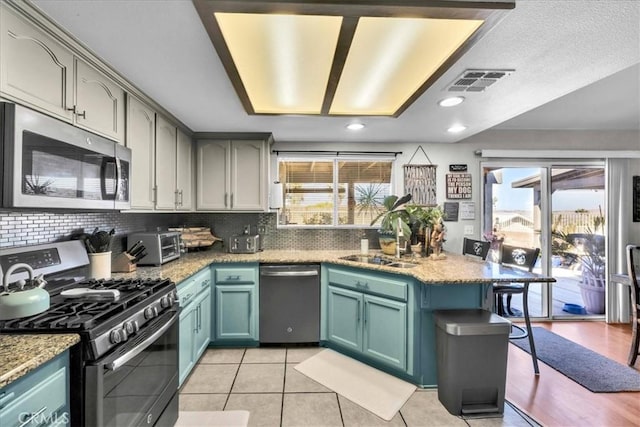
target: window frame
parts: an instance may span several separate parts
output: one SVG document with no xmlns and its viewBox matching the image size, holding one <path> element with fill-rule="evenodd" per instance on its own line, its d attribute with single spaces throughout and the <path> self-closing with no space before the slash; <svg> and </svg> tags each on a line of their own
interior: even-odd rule
<svg viewBox="0 0 640 427">
<path fill-rule="evenodd" d="M 380 225 L 346 224 L 337 224 L 339 216 L 338 191 L 336 191 L 339 185 L 337 164 L 341 161 L 386 161 L 391 163 L 390 180 L 390 195 L 395 193 L 395 180 L 397 164 L 395 156 L 384 155 L 384 156 L 372 154 L 368 155 L 302 155 L 298 154 L 294 155 L 279 154 L 276 160 L 276 176 L 280 177 L 280 165 L 282 161 L 291 162 L 308 162 L 331 161 L 333 164 L 333 219 L 333 224 L 314 225 L 308 224 L 281 224 L 282 209 L 278 209 L 277 216 L 276 227 L 279 229 L 307 229 L 311 230 L 330 229 L 378 229 Z M 283 186 L 286 187 L 286 182 L 282 182 Z"/>
</svg>

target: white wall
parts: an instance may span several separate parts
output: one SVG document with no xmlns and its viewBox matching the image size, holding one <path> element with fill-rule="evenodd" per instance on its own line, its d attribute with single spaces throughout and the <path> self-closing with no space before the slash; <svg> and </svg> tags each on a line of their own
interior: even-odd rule
<svg viewBox="0 0 640 427">
<path fill-rule="evenodd" d="M 474 153 L 484 148 L 501 149 L 545 150 L 561 149 L 566 150 L 577 150 L 576 158 L 581 150 L 640 150 L 640 131 L 589 131 L 491 130 L 473 136 L 461 142 L 452 144 L 421 144 L 433 164 L 437 164 L 437 200 L 440 205 L 446 201 L 445 176 L 449 171 L 449 164 L 468 164 L 468 173 L 472 174 L 472 197 L 471 201 L 475 202 L 475 220 L 468 220 L 446 223 L 447 231 L 445 249 L 454 252 L 461 251 L 464 225 L 474 225 L 474 234 L 467 237 L 479 239 L 481 230 L 480 213 L 480 202 L 482 177 L 479 169 L 482 159 Z M 397 157 L 397 166 L 394 177 L 394 194 L 400 194 L 404 191 L 403 184 L 403 165 L 407 163 L 419 145 L 391 141 L 387 143 L 337 142 L 333 143 L 293 142 L 280 143 L 276 140 L 272 150 L 351 150 L 376 152 L 377 151 L 399 151 L 403 153 Z M 631 232 L 630 239 L 640 243 L 640 223 L 630 224 Z M 424 164 L 428 162 L 422 152 L 418 152 L 411 164 Z M 640 175 L 640 159 L 631 160 L 633 174 Z M 272 156 L 272 173 L 277 172 L 276 157 Z M 362 138 L 366 140 L 366 132 Z"/>
</svg>

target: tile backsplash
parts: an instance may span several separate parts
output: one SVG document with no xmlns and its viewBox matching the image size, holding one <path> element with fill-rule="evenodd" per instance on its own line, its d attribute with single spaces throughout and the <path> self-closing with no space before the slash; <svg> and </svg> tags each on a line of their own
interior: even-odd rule
<svg viewBox="0 0 640 427">
<path fill-rule="evenodd" d="M 114 227 L 117 233 L 112 245 L 113 254 L 117 254 L 123 251 L 127 245 L 126 236 L 130 233 L 139 231 L 162 230 L 171 227 L 200 226 L 210 227 L 214 235 L 225 240 L 232 235 L 242 233 L 245 225 L 260 226 L 265 228 L 264 249 L 316 250 L 343 249 L 359 249 L 361 238 L 369 238 L 371 248 L 377 247 L 376 231 L 372 229 L 309 229 L 277 228 L 277 216 L 273 213 L 134 213 L 108 212 L 83 212 L 69 211 L 43 212 L 0 210 L 0 249 L 46 243 L 69 239 L 72 234 L 83 233 L 91 233 L 96 227 L 107 231 Z M 216 243 L 212 250 L 226 251 L 226 247 Z"/>
</svg>

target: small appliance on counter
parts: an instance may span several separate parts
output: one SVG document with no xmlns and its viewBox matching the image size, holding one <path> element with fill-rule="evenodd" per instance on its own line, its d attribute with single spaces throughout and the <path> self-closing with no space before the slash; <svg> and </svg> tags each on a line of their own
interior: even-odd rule
<svg viewBox="0 0 640 427">
<path fill-rule="evenodd" d="M 254 234 L 250 234 L 250 225 L 246 225 L 244 229 L 244 234 L 240 235 L 230 236 L 228 244 L 228 249 L 230 253 L 255 253 L 263 250 L 261 240 L 261 235 L 256 233 Z"/>
<path fill-rule="evenodd" d="M 162 232 L 143 232 L 130 234 L 127 239 L 127 243 L 131 248 L 129 254 L 133 256 L 138 265 L 154 265 L 159 266 L 169 261 L 176 259 L 180 257 L 180 233 L 173 231 L 166 231 Z"/>
</svg>

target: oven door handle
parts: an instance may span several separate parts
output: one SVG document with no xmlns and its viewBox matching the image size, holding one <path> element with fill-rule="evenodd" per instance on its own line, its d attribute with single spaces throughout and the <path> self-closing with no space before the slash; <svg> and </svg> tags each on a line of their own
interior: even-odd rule
<svg viewBox="0 0 640 427">
<path fill-rule="evenodd" d="M 170 328 L 175 321 L 175 315 L 173 318 L 141 343 L 128 352 L 111 362 L 105 365 L 105 368 L 112 371 L 116 370 L 141 353 L 154 343 L 158 338 Z"/>
</svg>

